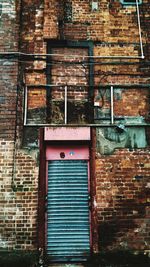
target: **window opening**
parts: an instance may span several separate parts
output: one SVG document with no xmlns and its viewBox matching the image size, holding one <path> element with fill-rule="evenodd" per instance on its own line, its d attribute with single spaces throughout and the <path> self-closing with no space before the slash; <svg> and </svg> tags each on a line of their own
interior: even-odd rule
<svg viewBox="0 0 150 267">
<path fill-rule="evenodd" d="M 65 85 L 60 86 L 56 85 L 52 85 L 40 87 L 38 87 L 34 86 L 26 86 L 25 89 L 24 114 L 24 126 L 41 126 L 53 124 L 69 124 L 73 121 L 75 125 L 76 124 L 82 124 L 82 120 L 78 122 L 79 116 L 85 115 L 84 112 L 90 113 L 89 107 L 88 94 L 89 86 Z M 116 85 L 108 86 L 99 85 L 94 87 L 94 104 L 91 108 L 94 112 L 94 117 L 93 124 L 114 125 L 123 120 L 125 124 L 132 125 L 149 125 L 149 114 L 148 110 L 149 102 L 149 87 L 144 88 L 139 86 L 138 87 L 122 85 L 116 87 Z M 56 114 L 52 114 L 52 116 L 55 115 L 53 119 L 52 123 L 47 123 L 46 117 L 47 115 L 46 111 L 47 107 L 46 98 L 46 94 L 47 88 L 51 88 L 55 89 L 61 93 L 63 97 L 61 102 L 62 106 L 58 103 L 61 108 L 60 121 L 57 123 L 54 121 Z M 72 106 L 75 100 L 74 98 L 70 100 L 70 95 L 80 96 L 81 92 L 84 93 L 84 104 L 81 109 L 80 104 L 78 107 L 78 101 L 76 106 Z M 88 118 L 83 117 L 84 124 L 89 124 Z M 128 105 L 124 105 L 124 99 L 128 99 Z M 56 101 L 54 101 L 53 106 L 57 108 Z M 138 100 L 135 99 L 135 93 Z"/>
<path fill-rule="evenodd" d="M 142 0 L 136 0 L 138 1 L 134 0 L 120 0 L 120 2 L 124 5 L 136 5 L 137 3 L 140 4 L 142 3 Z"/>
<path fill-rule="evenodd" d="M 100 124 L 105 125 L 115 125 L 122 121 L 128 125 L 147 125 L 149 118 L 149 92 L 148 88 L 136 87 L 132 86 L 128 87 L 129 86 L 124 85 L 124 87 L 120 85 L 120 87 L 115 85 L 110 86 L 106 86 L 100 85 L 99 87 L 95 87 L 94 106 L 94 122 Z M 135 95 L 137 96 L 135 100 Z"/>
<path fill-rule="evenodd" d="M 89 110 L 88 105 L 89 105 L 88 96 L 88 86 L 62 85 L 61 86 L 54 84 L 56 85 L 52 85 L 40 87 L 36 88 L 36 86 L 25 86 L 24 115 L 24 126 L 37 126 L 53 124 L 63 124 L 74 123 L 83 124 L 88 123 Z M 54 97 L 50 102 L 49 108 L 51 108 L 50 114 L 47 120 L 47 106 L 46 93 L 48 89 L 52 90 L 54 95 L 58 96 L 55 100 Z M 59 95 L 61 95 L 61 99 L 59 99 Z"/>
</svg>

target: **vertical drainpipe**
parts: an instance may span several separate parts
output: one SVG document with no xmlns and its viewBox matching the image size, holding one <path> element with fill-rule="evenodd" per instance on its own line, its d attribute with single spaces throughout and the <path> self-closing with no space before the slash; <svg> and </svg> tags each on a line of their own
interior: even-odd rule
<svg viewBox="0 0 150 267">
<path fill-rule="evenodd" d="M 98 251 L 98 232 L 97 213 L 97 209 L 95 205 L 96 197 L 96 174 L 95 176 L 96 170 L 96 165 L 95 161 L 96 155 L 96 129 L 95 127 L 91 127 L 91 139 L 90 158 L 90 185 L 91 205 L 91 219 L 92 237 L 91 252 L 93 253 L 97 253 Z M 93 124 L 94 116 L 94 69 L 94 59 L 92 58 L 93 54 L 93 42 L 89 42 L 89 56 L 91 56 L 91 58 L 89 58 L 90 67 L 89 68 L 89 107 L 90 105 L 89 112 L 92 114 L 89 117 Z"/>
<path fill-rule="evenodd" d="M 45 206 L 46 188 L 46 145 L 44 139 L 44 128 L 41 128 L 40 131 L 39 141 L 40 147 L 40 156 L 39 165 L 40 163 L 39 170 L 39 175 L 38 194 L 38 223 L 37 228 L 38 242 L 39 260 L 41 262 L 43 262 L 43 254 L 45 251 L 45 241 L 46 235 L 45 237 L 46 229 L 46 224 L 45 219 L 46 221 L 45 210 Z M 42 265 L 43 264 L 39 265 L 42 266 Z"/>
<path fill-rule="evenodd" d="M 65 87 L 65 112 L 64 110 L 65 116 L 65 124 L 67 124 L 67 84 Z"/>
<path fill-rule="evenodd" d="M 99 249 L 98 250 L 99 238 L 98 228 L 97 213 L 97 208 L 96 201 L 97 203 L 96 189 L 96 160 L 95 162 L 96 156 L 96 128 L 94 127 L 92 128 L 91 129 L 91 137 L 90 156 L 90 186 L 91 204 L 91 223 L 92 241 L 91 247 L 92 251 L 90 252 L 94 253 L 98 253 Z"/>
<path fill-rule="evenodd" d="M 143 47 L 142 38 L 141 25 L 140 16 L 139 5 L 138 0 L 136 0 L 136 4 L 137 14 L 138 25 L 139 31 L 140 47 L 141 51 L 141 56 L 143 60 L 144 58 L 144 54 Z"/>
<path fill-rule="evenodd" d="M 89 102 L 89 111 L 90 113 L 89 118 L 90 122 L 94 123 L 93 122 L 94 116 L 94 74 L 93 76 L 94 70 L 94 59 L 92 58 L 93 56 L 93 42 L 89 42 L 89 50 L 88 55 L 90 56 L 89 61 L 90 64 L 89 69 L 89 100 L 88 98 Z"/>
<path fill-rule="evenodd" d="M 111 88 L 111 124 L 114 124 L 114 89 L 112 85 Z"/>
<path fill-rule="evenodd" d="M 50 86 L 46 88 L 46 122 L 48 123 L 50 122 L 51 108 L 50 102 L 51 98 L 51 88 Z M 51 85 L 51 66 L 50 64 L 51 60 L 51 56 L 47 56 L 46 61 L 47 62 L 46 73 L 47 84 L 50 85 Z M 52 53 L 51 48 L 49 45 L 49 43 L 47 43 L 47 54 L 51 54 Z"/>
<path fill-rule="evenodd" d="M 27 123 L 27 105 L 28 107 L 27 102 L 27 87 L 25 83 L 24 88 L 25 91 L 24 96 L 24 127 Z"/>
<path fill-rule="evenodd" d="M 16 98 L 15 113 L 15 125 L 14 134 L 14 138 L 13 143 L 14 141 L 13 154 L 13 162 L 12 171 L 11 186 L 14 191 L 15 188 L 15 181 L 16 165 L 16 161 L 17 143 L 17 132 L 18 114 L 18 107 L 19 97 L 18 93 L 21 87 L 23 82 L 22 81 L 22 68 L 20 68 L 19 61 L 17 61 L 17 69 L 18 71 L 17 76 L 16 93 Z M 16 21 L 19 26 L 18 27 L 18 41 L 17 46 L 18 51 L 20 50 L 21 46 L 21 42 L 22 24 L 22 0 L 21 0 L 16 3 L 14 3 L 16 12 L 15 15 Z M 16 58 L 19 59 L 19 58 L 20 57 Z M 17 12 L 18 10 L 18 14 Z M 21 80 L 20 78 L 21 76 Z"/>
</svg>

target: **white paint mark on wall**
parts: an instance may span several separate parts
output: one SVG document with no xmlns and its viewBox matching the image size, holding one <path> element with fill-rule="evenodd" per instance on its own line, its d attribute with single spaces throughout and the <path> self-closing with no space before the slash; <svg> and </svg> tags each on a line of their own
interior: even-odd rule
<svg viewBox="0 0 150 267">
<path fill-rule="evenodd" d="M 2 0 L 0 4 L 0 17 L 1 19 L 3 15 L 8 15 L 11 19 L 15 18 L 16 14 L 15 5 L 15 1 L 13 0 L 9 0 L 5 1 L 7 0 Z"/>
</svg>

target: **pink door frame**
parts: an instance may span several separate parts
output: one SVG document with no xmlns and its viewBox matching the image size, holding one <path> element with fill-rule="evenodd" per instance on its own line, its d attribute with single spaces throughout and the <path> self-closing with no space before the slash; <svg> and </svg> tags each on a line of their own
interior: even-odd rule
<svg viewBox="0 0 150 267">
<path fill-rule="evenodd" d="M 46 149 L 46 190 L 46 194 L 48 194 L 48 161 L 51 160 L 86 160 L 88 164 L 88 192 L 89 196 L 91 195 L 90 188 L 90 165 L 89 158 L 90 160 L 89 148 L 89 144 L 76 144 L 78 145 L 72 144 L 68 144 L 66 141 L 66 145 L 62 144 L 52 144 L 47 146 Z M 91 219 L 91 212 L 89 208 L 89 215 L 90 233 L 90 247 L 92 247 L 92 238 Z M 47 240 L 47 231 L 45 231 L 45 246 L 46 248 Z M 62 153 L 64 153 L 65 157 L 63 158 L 62 159 L 60 155 Z M 45 220 L 45 229 L 47 229 L 47 220 Z M 90 198 L 89 201 L 90 202 Z M 89 204 L 90 207 L 90 203 Z"/>
</svg>

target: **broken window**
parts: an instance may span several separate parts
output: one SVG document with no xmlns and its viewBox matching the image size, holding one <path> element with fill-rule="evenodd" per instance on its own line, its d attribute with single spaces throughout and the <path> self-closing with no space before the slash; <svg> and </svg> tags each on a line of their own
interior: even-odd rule
<svg viewBox="0 0 150 267">
<path fill-rule="evenodd" d="M 29 86 L 25 88 L 25 103 L 24 120 L 24 124 L 27 125 L 32 125 L 45 124 L 46 122 L 46 88 L 38 87 L 34 86 Z"/>
<path fill-rule="evenodd" d="M 150 141 L 149 135 L 150 129 L 148 126 L 150 120 L 149 107 L 149 88 L 147 87 L 143 88 L 139 86 L 136 89 L 134 86 L 130 88 L 128 87 L 122 87 L 118 88 L 114 86 L 108 87 L 100 87 L 95 90 L 94 107 L 95 123 L 100 123 L 101 127 L 97 129 L 97 145 L 98 151 L 102 154 L 110 154 L 117 148 L 128 148 L 132 149 L 139 148 L 144 148 L 150 145 Z"/>
<path fill-rule="evenodd" d="M 132 87 L 125 87 L 106 86 L 102 87 L 97 87 L 95 90 L 94 104 L 95 116 L 95 122 L 102 124 L 109 124 L 118 123 L 122 121 L 126 124 L 134 125 L 138 124 L 139 125 L 146 123 L 149 123 L 150 118 L 149 111 L 149 88 L 143 88 L 139 86 L 138 88 Z"/>
</svg>

